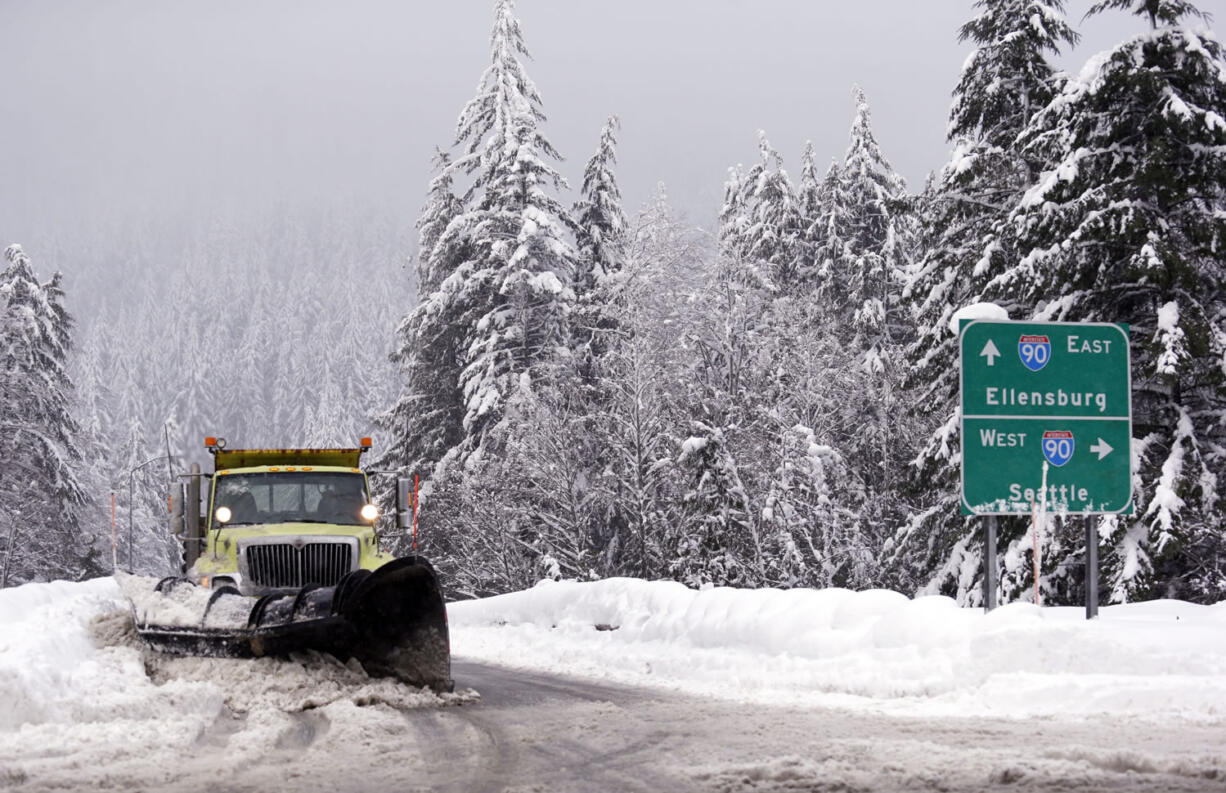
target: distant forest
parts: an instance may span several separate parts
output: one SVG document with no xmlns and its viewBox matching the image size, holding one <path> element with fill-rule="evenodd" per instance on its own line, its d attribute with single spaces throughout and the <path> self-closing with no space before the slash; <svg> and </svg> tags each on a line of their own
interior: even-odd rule
<svg viewBox="0 0 1226 793">
<path fill-rule="evenodd" d="M 949 110 L 950 159 L 922 185 L 908 189 L 875 139 L 868 96 L 850 85 L 846 152 L 805 152 L 790 171 L 762 131 L 756 157 L 728 171 L 718 223 L 709 231 L 678 215 L 663 184 L 643 207 L 623 207 L 617 180 L 617 117 L 598 131 L 580 184 L 567 184 L 546 133 L 546 107 L 527 72 L 527 45 L 511 0 L 495 2 L 489 63 L 448 144 L 440 146 L 416 223 L 385 207 L 360 206 L 323 216 L 283 213 L 207 218 L 198 234 L 152 233 L 145 229 L 65 230 L 64 246 L 94 242 L 90 255 L 131 283 L 134 299 L 115 306 L 64 292 L 62 279 L 37 267 L 54 253 L 8 246 L 0 281 L 0 461 L 0 584 L 101 575 L 110 570 L 112 492 L 122 524 L 132 514 L 137 554 L 119 561 L 149 575 L 173 571 L 179 555 L 165 528 L 167 476 L 202 456 L 201 438 L 219 433 L 244 446 L 353 444 L 360 435 L 376 435 L 374 466 L 421 478 L 420 550 L 436 563 L 453 597 L 483 596 L 529 587 L 542 578 L 646 577 L 700 586 L 885 588 L 983 603 L 983 523 L 958 515 L 960 452 L 955 311 L 975 303 L 996 303 L 1013 319 L 1129 323 L 1132 335 L 1134 514 L 1098 520 L 1101 590 L 1109 603 L 1168 596 L 1211 603 L 1226 597 L 1226 61 L 1206 15 L 1188 0 L 1101 0 L 1089 16 L 1114 8 L 1135 14 L 1137 35 L 1091 58 L 1076 76 L 1057 72 L 1050 60 L 1077 41 L 1060 0 L 980 0 L 952 46 L 970 46 Z M 1033 599 L 1036 547 L 1042 602 L 1073 605 L 1085 595 L 1083 521 L 1055 515 L 1001 519 L 998 580 L 1003 600 Z M 403 553 L 406 538 L 384 534 Z"/>
</svg>

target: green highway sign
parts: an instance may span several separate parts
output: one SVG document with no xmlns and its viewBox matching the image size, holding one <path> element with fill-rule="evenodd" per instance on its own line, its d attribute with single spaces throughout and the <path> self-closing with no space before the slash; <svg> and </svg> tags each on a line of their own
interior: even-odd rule
<svg viewBox="0 0 1226 793">
<path fill-rule="evenodd" d="M 962 458 L 961 512 L 965 515 L 1027 514 L 1043 503 L 1047 511 L 1074 514 L 1131 513 L 1131 403 L 1129 334 L 1127 325 L 1100 323 L 1047 323 L 973 320 L 960 323 L 960 350 Z"/>
</svg>

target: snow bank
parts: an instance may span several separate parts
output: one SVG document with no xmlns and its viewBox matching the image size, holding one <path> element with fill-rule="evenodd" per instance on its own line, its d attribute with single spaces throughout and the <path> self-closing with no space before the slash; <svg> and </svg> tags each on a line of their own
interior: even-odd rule
<svg viewBox="0 0 1226 793">
<path fill-rule="evenodd" d="M 1083 609 L 1010 604 L 990 613 L 960 608 L 946 597 L 909 598 L 889 591 L 689 589 L 677 583 L 614 579 L 594 583 L 546 582 L 529 591 L 449 605 L 454 654 L 498 663 L 763 703 L 866 707 L 896 714 L 1017 716 L 1113 714 L 1217 720 L 1226 717 L 1226 604 L 1202 606 L 1169 600 L 1104 608 L 1098 621 L 1085 622 Z"/>
<path fill-rule="evenodd" d="M 443 697 L 390 680 L 369 678 L 357 663 L 342 664 L 331 657 L 310 653 L 288 659 L 254 660 L 168 657 L 145 651 L 133 629 L 130 606 L 122 591 L 127 591 L 142 603 L 154 580 L 125 576 L 78 583 L 60 582 L 27 585 L 0 591 L 0 714 L 0 764 L 48 741 L 65 753 L 86 756 L 120 745 L 188 746 L 227 712 L 247 714 L 258 722 L 260 711 L 294 712 L 341 703 L 358 706 L 385 705 L 398 708 L 432 706 L 474 698 L 471 692 Z M 178 608 L 186 615 L 193 594 L 185 591 L 181 597 L 155 597 L 163 618 Z"/>
<path fill-rule="evenodd" d="M 1168 600 L 1102 608 L 1099 620 L 1085 622 L 1082 609 L 1009 605 L 989 613 L 961 608 L 945 597 L 909 598 L 890 591 L 690 589 L 678 583 L 614 579 L 594 583 L 546 582 L 526 592 L 448 605 L 456 657 L 759 703 L 864 708 L 897 715 L 1084 716 L 1101 714 L 1214 721 L 1226 719 L 1226 603 L 1206 607 Z M 264 723 L 288 730 L 285 714 L 317 709 L 353 723 L 353 730 L 379 720 L 379 709 L 441 705 L 435 695 L 368 676 L 358 667 L 318 655 L 254 661 L 165 657 L 143 652 L 132 630 L 128 607 L 114 579 L 79 583 L 32 584 L 0 592 L 0 765 L 17 761 L 44 746 L 87 765 L 119 746 L 160 746 L 171 752 L 192 745 L 230 713 L 246 713 L 245 740 Z"/>
<path fill-rule="evenodd" d="M 197 686 L 179 687 L 155 693 L 153 684 L 145 680 L 137 652 L 104 654 L 95 647 L 90 624 L 94 616 L 125 607 L 117 584 L 109 578 L 80 583 L 58 582 L 26 585 L 0 592 L 0 701 L 7 706 L 0 709 L 0 731 L 11 730 L 25 724 L 62 724 L 138 718 L 161 707 L 169 697 L 186 710 L 216 713 L 220 706 L 220 697 Z"/>
</svg>

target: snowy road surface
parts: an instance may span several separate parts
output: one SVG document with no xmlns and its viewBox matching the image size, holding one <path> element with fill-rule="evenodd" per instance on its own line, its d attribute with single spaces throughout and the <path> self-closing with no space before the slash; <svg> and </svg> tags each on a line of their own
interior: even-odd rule
<svg viewBox="0 0 1226 793">
<path fill-rule="evenodd" d="M 845 791 L 1112 790 L 1195 791 L 1226 790 L 1221 727 L 1184 725 L 1170 732 L 1150 730 L 1129 720 L 1077 720 L 1052 723 L 1016 720 L 898 718 L 830 709 L 760 707 L 591 683 L 470 663 L 457 663 L 456 681 L 483 692 L 480 704 L 432 711 L 412 711 L 405 716 L 422 741 L 439 734 L 438 724 L 470 758 L 457 767 L 453 754 L 426 759 L 424 780 L 435 789 L 461 791 Z"/>
<path fill-rule="evenodd" d="M 678 585 L 625 580 L 548 586 L 485 601 L 451 604 L 457 694 L 443 697 L 366 675 L 359 667 L 309 653 L 289 659 L 238 660 L 167 657 L 142 649 L 114 580 L 29 585 L 0 592 L 0 791 L 186 791 L 636 791 L 1101 790 L 1226 791 L 1226 610 L 1171 601 L 1105 608 L 1103 620 L 1085 624 L 1070 611 L 1015 604 L 985 616 L 938 598 L 913 599 L 884 592 L 688 590 Z"/>
<path fill-rule="evenodd" d="M 606 685 L 458 660 L 454 669 L 458 688 L 479 690 L 480 701 L 430 707 L 343 702 L 306 710 L 222 712 L 171 759 L 162 754 L 155 735 L 140 735 L 114 752 L 118 760 L 79 765 L 77 755 L 48 744 L 25 758 L 0 758 L 0 788 L 16 791 L 82 790 L 101 791 L 385 791 L 389 793 L 424 790 L 472 793 L 511 791 L 929 791 L 1119 791 L 1226 791 L 1220 726 L 1183 725 L 1157 731 L 1127 719 L 1056 721 L 906 718 L 822 708 L 753 707 L 726 701 Z"/>
</svg>

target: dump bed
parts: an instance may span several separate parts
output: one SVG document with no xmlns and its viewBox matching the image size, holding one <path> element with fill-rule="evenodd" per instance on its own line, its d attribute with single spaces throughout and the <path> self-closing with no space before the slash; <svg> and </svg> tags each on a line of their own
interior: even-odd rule
<svg viewBox="0 0 1226 793">
<path fill-rule="evenodd" d="M 263 466 L 335 466 L 353 469 L 358 468 L 360 458 L 365 449 L 361 448 L 330 448 L 326 449 L 215 449 L 213 453 L 216 471 Z"/>
</svg>

